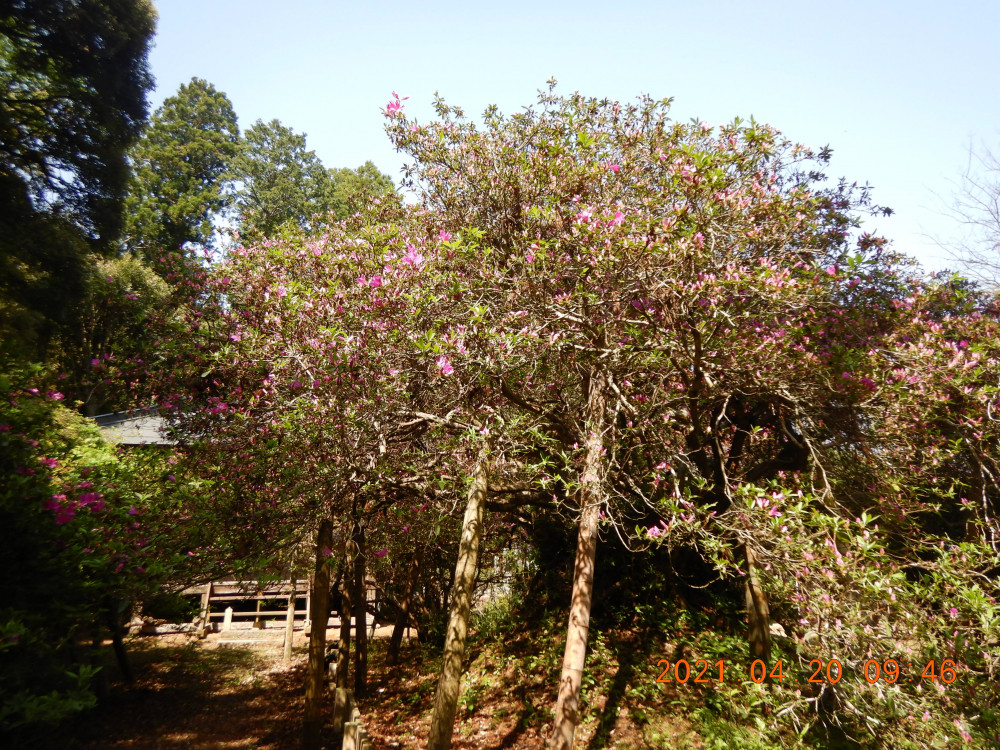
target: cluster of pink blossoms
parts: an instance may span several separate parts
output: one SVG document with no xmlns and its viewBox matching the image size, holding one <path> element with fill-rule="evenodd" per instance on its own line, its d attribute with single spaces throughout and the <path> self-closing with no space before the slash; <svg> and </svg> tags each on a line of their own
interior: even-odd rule
<svg viewBox="0 0 1000 750">
<path fill-rule="evenodd" d="M 88 509 L 95 513 L 103 510 L 106 506 L 101 493 L 93 492 L 85 492 L 75 499 L 69 498 L 63 493 L 58 493 L 42 503 L 43 509 L 55 512 L 55 521 L 57 525 L 63 525 L 73 519 L 79 510 Z M 83 482 L 78 485 L 78 489 L 89 489 L 92 485 L 88 482 Z"/>
</svg>

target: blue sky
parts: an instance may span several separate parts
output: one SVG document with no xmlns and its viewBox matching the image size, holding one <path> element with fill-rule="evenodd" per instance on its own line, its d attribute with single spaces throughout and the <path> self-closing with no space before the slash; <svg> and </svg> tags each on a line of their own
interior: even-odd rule
<svg viewBox="0 0 1000 750">
<path fill-rule="evenodd" d="M 961 229 L 942 212 L 966 163 L 970 143 L 1000 148 L 1000 47 L 996 43 L 1000 2 L 807 1 L 627 2 L 389 2 L 292 0 L 157 0 L 159 29 L 150 60 L 158 84 L 150 103 L 155 107 L 193 76 L 205 78 L 230 96 L 243 128 L 258 119 L 276 119 L 308 136 L 308 143 L 329 167 L 355 167 L 369 159 L 396 179 L 403 161 L 384 137 L 381 112 L 394 90 L 409 97 L 407 114 L 429 120 L 434 92 L 476 116 L 491 102 L 509 113 L 532 103 L 549 77 L 558 78 L 560 91 L 629 101 L 639 94 L 673 98 L 676 119 L 700 118 L 714 124 L 751 116 L 774 125 L 793 140 L 817 147 L 829 144 L 835 150 L 830 175 L 873 184 L 875 201 L 893 208 L 897 214 L 866 224 L 930 267 L 941 267 L 943 255 L 926 233 L 944 239 L 955 238 Z"/>
</svg>

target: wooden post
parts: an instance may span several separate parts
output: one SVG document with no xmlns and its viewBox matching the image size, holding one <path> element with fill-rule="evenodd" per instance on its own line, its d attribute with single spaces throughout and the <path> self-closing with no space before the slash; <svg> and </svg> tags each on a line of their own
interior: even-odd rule
<svg viewBox="0 0 1000 750">
<path fill-rule="evenodd" d="M 209 615 L 210 611 L 213 582 L 208 582 L 202 596 L 201 608 L 199 618 L 198 634 L 200 638 L 206 637 L 210 624 L 210 619 Z"/>
<path fill-rule="evenodd" d="M 261 598 L 263 594 L 263 592 L 259 587 L 257 590 L 256 612 L 257 614 L 252 625 L 256 629 L 264 629 L 265 625 L 260 615 L 262 604 Z"/>
<path fill-rule="evenodd" d="M 283 657 L 286 662 L 291 660 L 292 654 L 292 646 L 294 634 L 294 625 L 296 598 L 296 580 L 293 576 L 290 580 L 290 591 L 288 599 L 286 614 L 286 621 L 284 651 Z"/>
<path fill-rule="evenodd" d="M 306 631 L 310 630 L 311 626 L 311 609 L 313 580 L 313 573 L 310 573 L 307 579 L 306 604 L 306 609 L 305 620 L 302 628 Z"/>
<path fill-rule="evenodd" d="M 333 716 L 333 724 L 332 728 L 335 736 L 339 736 L 343 733 L 346 720 L 349 718 L 349 709 L 351 704 L 350 691 L 345 688 L 335 688 L 335 698 Z"/>
<path fill-rule="evenodd" d="M 229 605 L 225 610 L 222 631 L 230 631 L 232 624 L 233 612 L 233 608 Z"/>
<path fill-rule="evenodd" d="M 354 722 L 347 722 L 344 726 L 344 733 L 342 746 L 342 750 L 360 750 L 360 744 L 358 741 L 358 725 Z"/>
</svg>

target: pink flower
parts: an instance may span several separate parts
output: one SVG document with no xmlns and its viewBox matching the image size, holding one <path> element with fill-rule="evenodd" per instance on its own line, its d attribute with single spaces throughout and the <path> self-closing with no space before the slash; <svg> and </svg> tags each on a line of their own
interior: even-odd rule
<svg viewBox="0 0 1000 750">
<path fill-rule="evenodd" d="M 529 263 L 533 263 L 535 259 L 534 255 L 530 250 L 525 257 L 526 262 Z"/>
<path fill-rule="evenodd" d="M 416 268 L 423 264 L 424 258 L 417 250 L 415 246 L 410 243 L 407 247 L 407 254 L 403 257 L 402 262 Z"/>
<path fill-rule="evenodd" d="M 139 510 L 133 505 L 134 506 L 131 506 L 128 512 L 129 515 L 137 515 L 139 514 Z"/>
<path fill-rule="evenodd" d="M 410 97 L 401 97 L 394 91 L 392 92 L 393 100 L 388 103 L 386 107 L 387 113 L 399 113 L 403 108 L 402 102 Z"/>
<path fill-rule="evenodd" d="M 333 553 L 330 547 L 326 546 L 325 545 L 322 549 L 322 553 L 326 558 L 332 557 Z"/>
<path fill-rule="evenodd" d="M 375 556 L 379 558 L 383 558 L 384 557 L 388 554 L 388 550 L 386 548 L 382 548 L 375 552 Z"/>
<path fill-rule="evenodd" d="M 697 232 L 692 238 L 694 245 L 699 248 L 703 248 L 705 243 L 704 235 L 700 232 Z"/>
<path fill-rule="evenodd" d="M 51 400 L 55 401 L 59 401 L 64 399 L 64 395 L 60 392 L 54 391 L 47 392 L 47 397 Z"/>
<path fill-rule="evenodd" d="M 651 538 L 657 538 L 663 535 L 663 532 L 659 526 L 654 526 L 647 529 L 647 535 Z"/>
<path fill-rule="evenodd" d="M 959 613 L 957 609 L 958 608 L 952 607 L 949 610 L 949 614 L 951 618 L 955 618 L 957 617 Z"/>
<path fill-rule="evenodd" d="M 49 468 L 54 468 L 58 466 L 58 460 L 51 458 L 42 458 L 40 461 L 43 465 Z"/>
<path fill-rule="evenodd" d="M 439 234 L 439 240 L 446 242 L 451 240 L 452 236 L 449 232 L 445 231 L 441 231 Z"/>
<path fill-rule="evenodd" d="M 436 359 L 436 364 L 438 368 L 440 375 L 445 376 L 451 375 L 454 371 L 453 367 L 446 356 L 442 355 Z"/>
<path fill-rule="evenodd" d="M 830 266 L 825 269 L 828 274 L 830 275 L 834 275 L 838 272 L 835 266 Z"/>
<path fill-rule="evenodd" d="M 276 291 L 276 295 L 280 298 L 284 298 L 287 294 L 287 289 L 283 286 L 279 286 Z"/>
<path fill-rule="evenodd" d="M 612 172 L 617 174 L 620 170 L 620 165 L 616 164 L 609 164 L 608 169 Z"/>
<path fill-rule="evenodd" d="M 376 275 L 371 278 L 369 282 L 369 286 L 374 287 L 380 287 L 384 281 L 380 275 Z"/>
</svg>

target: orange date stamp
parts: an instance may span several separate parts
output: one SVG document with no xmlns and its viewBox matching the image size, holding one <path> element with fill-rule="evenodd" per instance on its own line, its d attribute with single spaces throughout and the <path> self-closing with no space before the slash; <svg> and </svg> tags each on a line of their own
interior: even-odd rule
<svg viewBox="0 0 1000 750">
<path fill-rule="evenodd" d="M 826 661 L 814 659 L 809 662 L 806 676 L 794 678 L 785 675 L 783 661 L 779 659 L 770 667 L 760 658 L 752 662 L 746 673 L 739 667 L 721 660 L 712 663 L 704 659 L 696 659 L 693 665 L 686 659 L 673 660 L 660 659 L 657 663 L 657 669 L 663 669 L 656 679 L 656 683 L 702 684 L 749 681 L 758 684 L 769 680 L 787 684 L 801 685 L 826 683 L 835 684 L 845 676 L 844 666 L 837 658 Z M 939 663 L 935 660 L 913 664 L 892 659 L 881 661 L 870 659 L 862 665 L 861 674 L 870 685 L 880 682 L 891 684 L 908 682 L 939 681 L 944 684 L 951 684 L 958 676 L 958 665 L 952 659 L 944 659 Z"/>
</svg>

